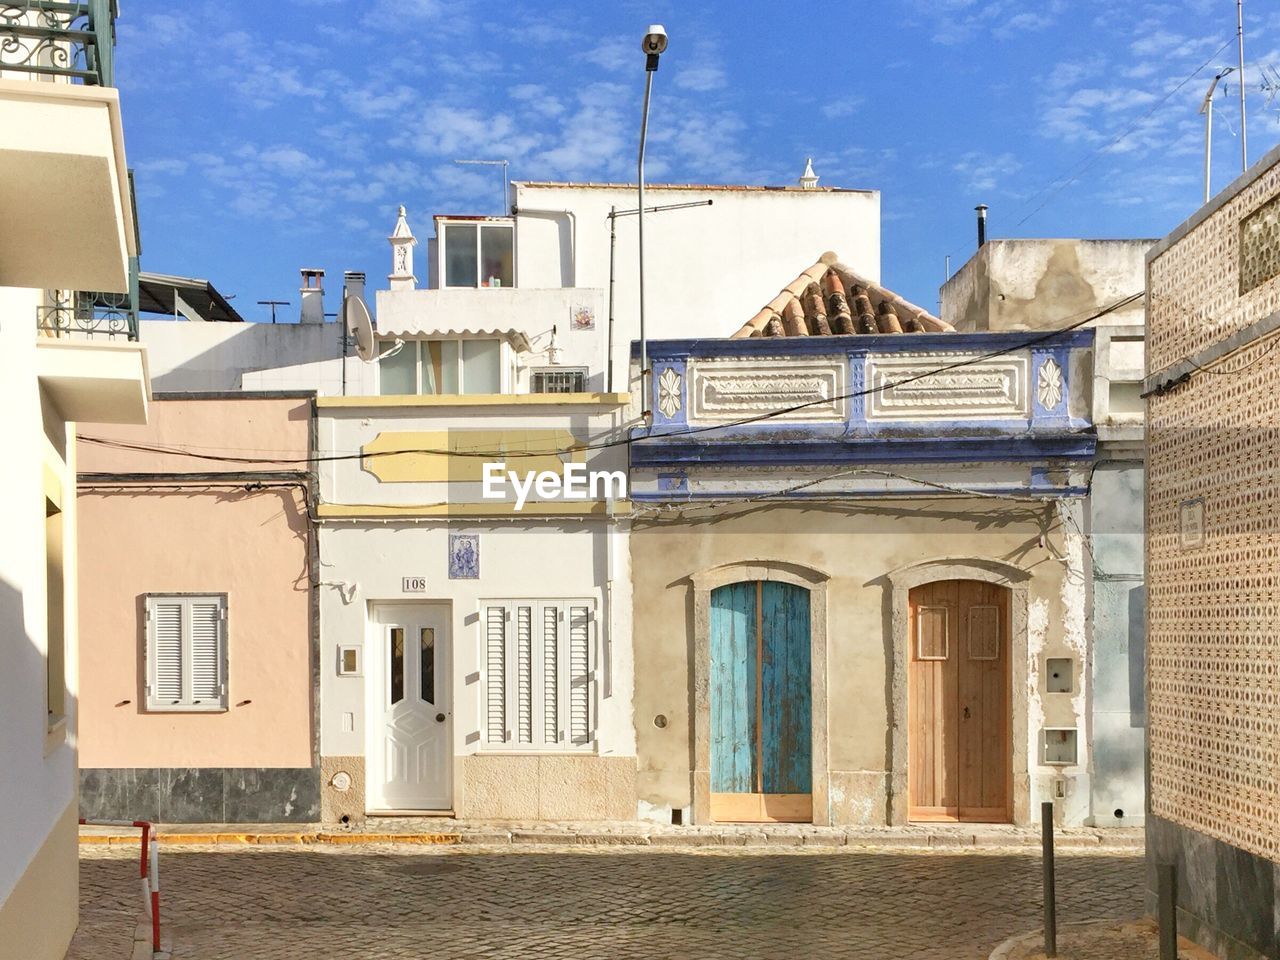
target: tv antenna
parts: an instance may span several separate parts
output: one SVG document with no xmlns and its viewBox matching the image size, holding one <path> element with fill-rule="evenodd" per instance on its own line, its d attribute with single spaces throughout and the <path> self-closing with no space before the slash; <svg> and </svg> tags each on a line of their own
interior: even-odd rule
<svg viewBox="0 0 1280 960">
<path fill-rule="evenodd" d="M 267 305 L 271 307 L 271 313 L 272 317 L 271 322 L 273 324 L 277 323 L 276 316 L 276 310 L 277 306 L 281 306 L 290 305 L 290 301 L 268 300 L 256 301 L 260 305 Z"/>
</svg>

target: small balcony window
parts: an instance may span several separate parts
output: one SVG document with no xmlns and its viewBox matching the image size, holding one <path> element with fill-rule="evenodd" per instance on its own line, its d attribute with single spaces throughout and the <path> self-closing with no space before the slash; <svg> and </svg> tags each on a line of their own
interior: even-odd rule
<svg viewBox="0 0 1280 960">
<path fill-rule="evenodd" d="M 580 393 L 586 390 L 587 372 L 585 368 L 567 368 L 553 367 L 537 369 L 531 372 L 530 392 L 536 394 Z"/>
<path fill-rule="evenodd" d="M 430 395 L 493 394 L 502 392 L 502 367 L 504 353 L 500 339 L 479 338 L 475 339 L 424 340 L 408 341 L 400 351 L 384 358 L 379 364 L 380 394 L 385 395 Z"/>
<path fill-rule="evenodd" d="M 510 222 L 443 222 L 441 231 L 444 286 L 452 288 L 509 287 L 514 286 L 514 228 Z"/>
</svg>

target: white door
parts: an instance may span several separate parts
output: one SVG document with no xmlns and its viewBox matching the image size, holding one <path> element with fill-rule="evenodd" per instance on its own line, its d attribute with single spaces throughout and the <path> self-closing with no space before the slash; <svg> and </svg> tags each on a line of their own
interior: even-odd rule
<svg viewBox="0 0 1280 960">
<path fill-rule="evenodd" d="M 369 682 L 368 807 L 373 810 L 441 811 L 451 809 L 451 723 L 449 657 L 449 609 L 446 605 L 422 604 L 409 605 L 389 604 L 375 607 L 370 645 L 377 655 L 367 658 Z"/>
</svg>

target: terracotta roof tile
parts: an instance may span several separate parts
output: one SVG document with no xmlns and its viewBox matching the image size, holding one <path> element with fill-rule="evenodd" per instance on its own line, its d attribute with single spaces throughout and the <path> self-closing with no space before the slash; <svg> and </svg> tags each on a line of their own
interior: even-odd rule
<svg viewBox="0 0 1280 960">
<path fill-rule="evenodd" d="M 809 336 L 953 332 L 951 325 L 885 288 L 860 277 L 839 261 L 834 253 L 829 252 L 801 274 L 734 334 L 732 338 L 785 336 Z"/>
</svg>

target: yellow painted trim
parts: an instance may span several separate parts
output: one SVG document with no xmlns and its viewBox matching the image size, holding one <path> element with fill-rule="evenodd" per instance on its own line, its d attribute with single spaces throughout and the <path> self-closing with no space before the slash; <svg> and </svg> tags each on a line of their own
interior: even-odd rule
<svg viewBox="0 0 1280 960">
<path fill-rule="evenodd" d="M 526 502 L 522 510 L 516 512 L 514 502 L 487 503 L 447 503 L 399 505 L 395 504 L 320 504 L 317 508 L 317 516 L 322 519 L 328 518 L 427 517 L 493 517 L 510 518 L 563 516 L 600 517 L 609 516 L 610 501 L 580 502 L 550 501 Z M 629 501 L 612 501 L 615 512 L 629 510 Z"/>
<path fill-rule="evenodd" d="M 215 846 L 228 845 L 296 845 L 319 844 L 345 845 L 394 843 L 422 845 L 450 845 L 464 842 L 461 834 L 439 833 L 338 833 L 316 832 L 260 833 L 191 833 L 169 832 L 162 829 L 156 835 L 161 845 L 197 845 Z M 138 846 L 139 836 L 136 831 L 130 835 L 82 834 L 79 838 L 80 845 Z"/>
<path fill-rule="evenodd" d="M 581 443 L 568 429 L 547 429 L 395 431 L 381 432 L 361 449 L 364 467 L 381 482 L 481 482 L 485 460 L 503 461 L 507 455 L 520 454 L 513 462 L 523 471 L 559 471 L 565 462 L 585 462 L 584 451 L 571 449 Z M 491 457 L 455 456 L 449 454 L 492 453 Z M 425 453 L 437 450 L 451 453 Z"/>
<path fill-rule="evenodd" d="M 393 408 L 416 407 L 477 407 L 514 406 L 529 407 L 598 406 L 604 408 L 624 406 L 631 401 L 630 395 L 623 393 L 568 393 L 564 394 L 486 394 L 464 395 L 411 395 L 319 397 L 315 401 L 318 408 Z"/>
</svg>

